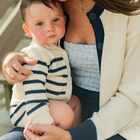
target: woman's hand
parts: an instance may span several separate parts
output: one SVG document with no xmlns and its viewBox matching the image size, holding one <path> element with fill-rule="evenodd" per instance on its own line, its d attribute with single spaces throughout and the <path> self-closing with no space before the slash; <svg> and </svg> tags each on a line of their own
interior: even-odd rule
<svg viewBox="0 0 140 140">
<path fill-rule="evenodd" d="M 31 121 L 26 127 L 24 131 L 24 135 L 27 140 L 72 140 L 71 136 L 69 132 L 62 129 L 56 126 L 44 124 L 31 124 Z M 43 134 L 43 135 L 40 136 L 33 133 L 35 131 L 44 133 Z"/>
<path fill-rule="evenodd" d="M 3 76 L 8 82 L 9 83 L 13 84 L 18 83 L 26 79 L 28 76 L 33 74 L 32 71 L 31 71 L 27 69 L 20 64 L 25 63 L 26 63 L 30 65 L 33 65 L 37 63 L 37 60 L 33 60 L 27 55 L 23 53 L 15 52 L 11 52 L 5 56 L 3 60 L 2 70 L 3 74 Z M 15 72 L 17 71 L 20 73 Z"/>
</svg>

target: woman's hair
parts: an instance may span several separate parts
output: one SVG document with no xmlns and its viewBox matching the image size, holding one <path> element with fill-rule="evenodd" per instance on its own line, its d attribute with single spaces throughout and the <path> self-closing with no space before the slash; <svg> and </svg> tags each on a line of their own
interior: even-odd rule
<svg viewBox="0 0 140 140">
<path fill-rule="evenodd" d="M 51 1 L 56 7 L 56 1 L 58 0 L 22 0 L 21 3 L 20 8 L 23 21 L 25 22 L 25 14 L 26 8 L 28 8 L 31 4 L 36 3 L 42 3 L 48 7 L 51 8 L 50 3 Z M 61 6 L 61 2 L 59 2 L 60 4 Z"/>
<path fill-rule="evenodd" d="M 122 13 L 126 15 L 135 15 L 140 13 L 140 12 L 134 12 L 139 9 L 140 9 L 140 0 L 94 0 L 96 3 L 105 9 L 106 9 L 112 12 L 118 13 Z"/>
</svg>

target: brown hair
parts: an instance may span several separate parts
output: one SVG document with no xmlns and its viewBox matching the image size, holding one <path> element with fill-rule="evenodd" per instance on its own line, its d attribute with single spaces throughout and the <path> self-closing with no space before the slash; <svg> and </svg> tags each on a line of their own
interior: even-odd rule
<svg viewBox="0 0 140 140">
<path fill-rule="evenodd" d="M 28 7 L 33 3 L 42 3 L 48 7 L 51 8 L 50 4 L 48 3 L 52 2 L 55 6 L 57 6 L 56 3 L 57 0 L 22 0 L 20 7 L 22 18 L 25 23 L 25 11 L 27 7 Z M 59 3 L 62 7 L 62 3 L 60 2 Z"/>
<path fill-rule="evenodd" d="M 126 15 L 135 15 L 140 13 L 140 12 L 134 12 L 139 9 L 140 9 L 140 0 L 94 0 L 96 3 L 105 9 L 106 9 L 112 12 L 125 14 Z"/>
</svg>

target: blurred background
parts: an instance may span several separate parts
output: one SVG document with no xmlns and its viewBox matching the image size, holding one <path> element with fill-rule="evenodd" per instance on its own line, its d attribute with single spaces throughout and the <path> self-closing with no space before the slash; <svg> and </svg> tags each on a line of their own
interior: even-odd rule
<svg viewBox="0 0 140 140">
<path fill-rule="evenodd" d="M 9 52 L 14 51 L 19 51 L 24 47 L 28 46 L 31 41 L 31 39 L 26 36 L 22 28 L 22 24 L 23 24 L 21 17 L 21 14 L 19 9 L 20 5 L 20 0 L 0 0 L 0 136 L 4 135 L 5 134 L 15 127 L 11 124 L 9 117 L 9 106 L 12 93 L 11 88 L 12 90 L 12 85 L 6 82 L 2 75 L 2 60 L 5 55 Z"/>
</svg>

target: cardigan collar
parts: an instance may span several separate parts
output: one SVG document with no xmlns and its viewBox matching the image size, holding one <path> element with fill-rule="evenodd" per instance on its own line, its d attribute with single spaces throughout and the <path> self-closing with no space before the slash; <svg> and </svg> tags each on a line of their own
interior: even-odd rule
<svg viewBox="0 0 140 140">
<path fill-rule="evenodd" d="M 91 12 L 95 12 L 98 17 L 103 13 L 104 9 L 95 3 L 94 7 L 87 13 L 87 15 Z"/>
</svg>

